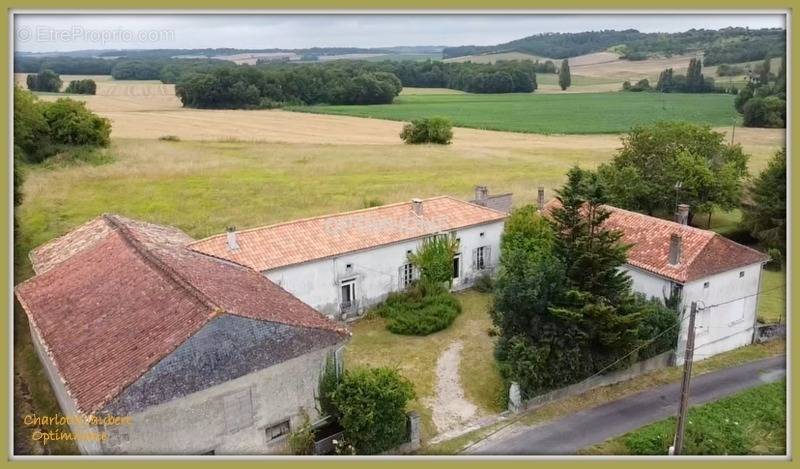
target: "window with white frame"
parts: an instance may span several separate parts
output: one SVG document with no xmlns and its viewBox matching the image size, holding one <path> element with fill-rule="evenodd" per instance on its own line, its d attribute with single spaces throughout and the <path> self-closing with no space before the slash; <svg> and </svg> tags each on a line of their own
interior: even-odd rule
<svg viewBox="0 0 800 469">
<path fill-rule="evenodd" d="M 290 430 L 290 422 L 288 419 L 279 423 L 269 426 L 265 429 L 266 433 L 267 442 L 275 440 L 285 435 L 289 434 Z"/>
</svg>

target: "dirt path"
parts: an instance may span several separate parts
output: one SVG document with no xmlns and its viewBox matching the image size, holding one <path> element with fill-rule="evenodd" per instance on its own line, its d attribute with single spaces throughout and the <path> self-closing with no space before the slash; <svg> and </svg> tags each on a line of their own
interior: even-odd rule
<svg viewBox="0 0 800 469">
<path fill-rule="evenodd" d="M 463 342 L 457 341 L 448 346 L 437 361 L 437 375 L 436 394 L 431 403 L 433 411 L 433 421 L 439 433 L 450 432 L 457 428 L 468 424 L 477 417 L 477 407 L 466 399 L 461 384 L 459 372 Z"/>
</svg>

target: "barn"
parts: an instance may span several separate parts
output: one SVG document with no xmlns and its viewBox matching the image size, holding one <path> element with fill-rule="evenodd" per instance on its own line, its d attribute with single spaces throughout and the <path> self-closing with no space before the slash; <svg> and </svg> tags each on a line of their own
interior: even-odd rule
<svg viewBox="0 0 800 469">
<path fill-rule="evenodd" d="M 185 247 L 194 240 L 176 228 L 140 222 L 116 215 L 103 215 L 32 251 L 30 256 L 36 275 L 16 287 L 16 295 L 28 318 L 33 342 L 64 415 L 75 418 L 69 424 L 83 454 L 258 454 L 284 451 L 289 433 L 304 421 L 304 413 L 315 419 L 319 376 L 330 356 L 336 361 L 350 333 L 344 327 L 329 320 L 263 276 L 249 268 L 200 254 Z M 103 425 L 85 419 L 126 417 L 127 424 Z"/>
</svg>

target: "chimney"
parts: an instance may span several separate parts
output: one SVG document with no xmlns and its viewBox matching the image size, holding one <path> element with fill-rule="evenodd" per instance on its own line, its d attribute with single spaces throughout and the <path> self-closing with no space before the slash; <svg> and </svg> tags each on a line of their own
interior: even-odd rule
<svg viewBox="0 0 800 469">
<path fill-rule="evenodd" d="M 227 229 L 227 244 L 230 251 L 238 250 L 239 248 L 237 241 L 236 227 L 230 225 Z"/>
<path fill-rule="evenodd" d="M 481 202 L 485 202 L 488 196 L 488 190 L 487 186 L 483 185 L 479 185 L 475 186 L 475 201 L 480 203 Z"/>
<path fill-rule="evenodd" d="M 423 214 L 423 200 L 418 198 L 414 198 L 410 201 L 412 202 L 412 207 L 415 214 L 416 215 L 421 217 Z"/>
<path fill-rule="evenodd" d="M 545 191 L 544 187 L 540 186 L 538 188 L 538 207 L 541 212 L 544 208 L 545 202 Z"/>
<path fill-rule="evenodd" d="M 686 204 L 679 204 L 677 207 L 676 218 L 676 222 L 684 225 L 688 225 L 688 221 L 689 213 L 690 206 Z"/>
<path fill-rule="evenodd" d="M 680 263 L 681 252 L 682 246 L 682 238 L 678 233 L 673 233 L 670 238 L 669 254 L 669 258 L 668 260 L 670 265 L 676 265 Z"/>
</svg>

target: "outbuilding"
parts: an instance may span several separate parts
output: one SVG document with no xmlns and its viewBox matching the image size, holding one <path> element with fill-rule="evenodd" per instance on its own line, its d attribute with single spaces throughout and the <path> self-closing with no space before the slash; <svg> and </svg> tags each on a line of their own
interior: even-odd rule
<svg viewBox="0 0 800 469">
<path fill-rule="evenodd" d="M 313 422 L 317 416 L 318 379 L 330 357 L 335 362 L 349 336 L 347 329 L 322 315 L 262 275 L 242 265 L 206 256 L 185 247 L 194 240 L 178 229 L 136 221 L 116 215 L 104 215 L 32 251 L 30 256 L 36 275 L 16 287 L 16 295 L 28 318 L 33 342 L 63 412 L 68 417 L 80 451 L 87 454 L 258 454 L 284 451 L 289 433 L 304 421 L 306 413 Z M 128 417 L 123 424 L 102 424 L 118 417 Z"/>
</svg>

